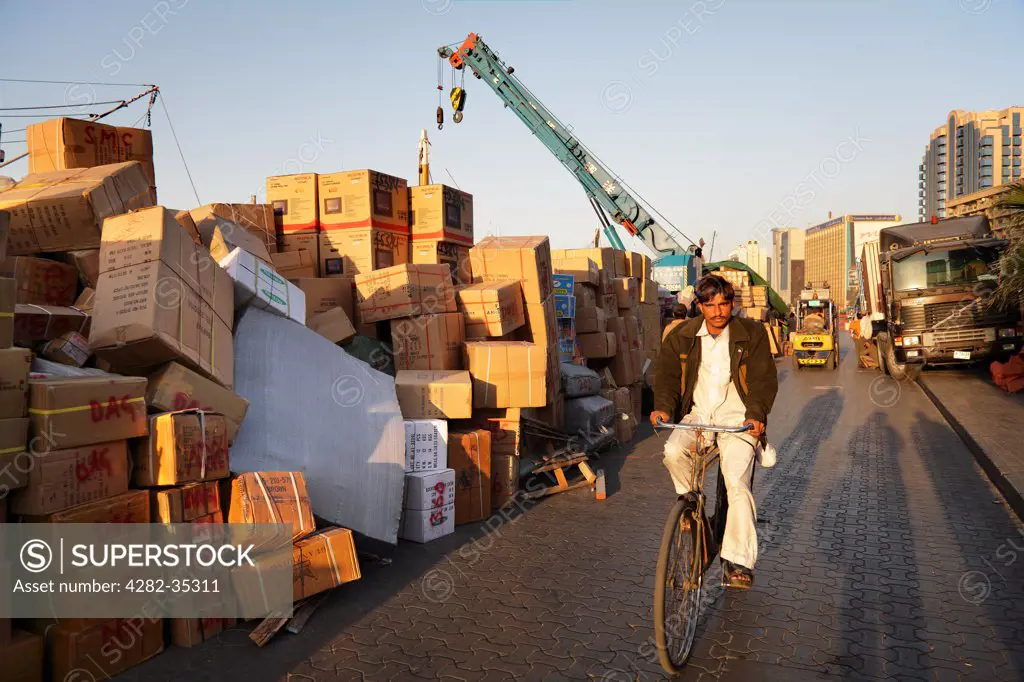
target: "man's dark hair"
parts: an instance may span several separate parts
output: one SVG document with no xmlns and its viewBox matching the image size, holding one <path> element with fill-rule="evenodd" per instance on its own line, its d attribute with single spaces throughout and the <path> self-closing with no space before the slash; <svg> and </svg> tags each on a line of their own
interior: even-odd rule
<svg viewBox="0 0 1024 682">
<path fill-rule="evenodd" d="M 735 295 L 734 289 L 731 283 L 720 276 L 711 274 L 704 276 L 698 280 L 695 286 L 695 292 L 697 300 L 702 304 L 706 304 L 712 300 L 716 295 L 721 294 L 726 301 L 734 301 Z"/>
</svg>

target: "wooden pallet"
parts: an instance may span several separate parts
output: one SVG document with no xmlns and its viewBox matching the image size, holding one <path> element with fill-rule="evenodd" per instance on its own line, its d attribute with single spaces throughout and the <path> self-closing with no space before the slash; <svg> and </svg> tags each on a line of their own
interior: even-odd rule
<svg viewBox="0 0 1024 682">
<path fill-rule="evenodd" d="M 588 455 L 584 453 L 573 453 L 565 451 L 559 451 L 543 458 L 530 472 L 534 474 L 545 474 L 554 478 L 555 484 L 544 488 L 526 493 L 526 498 L 533 500 L 542 498 L 550 495 L 586 487 L 594 489 L 596 499 L 604 499 L 605 482 L 603 470 L 595 473 L 588 463 Z M 578 469 L 583 479 L 570 484 L 567 474 L 574 468 Z"/>
</svg>

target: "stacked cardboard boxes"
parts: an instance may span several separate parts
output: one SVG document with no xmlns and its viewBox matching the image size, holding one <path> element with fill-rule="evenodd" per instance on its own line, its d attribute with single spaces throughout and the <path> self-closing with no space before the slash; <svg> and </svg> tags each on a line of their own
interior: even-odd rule
<svg viewBox="0 0 1024 682">
<path fill-rule="evenodd" d="M 449 436 L 448 466 L 455 472 L 455 490 L 454 494 L 455 516 L 455 526 L 487 519 L 491 513 L 492 478 L 491 473 L 491 433 L 483 428 L 463 431 L 452 431 Z"/>
<path fill-rule="evenodd" d="M 444 185 L 436 184 L 409 188 L 409 217 L 411 229 L 411 262 L 417 264 L 448 264 L 451 268 L 452 277 L 456 284 L 470 284 L 473 280 L 468 250 L 473 246 L 473 202 L 472 195 Z"/>
<path fill-rule="evenodd" d="M 405 421 L 406 441 L 406 479 L 400 537 L 416 542 L 425 543 L 453 533 L 455 524 L 455 471 L 448 467 L 448 444 L 449 434 L 447 421 L 432 419 L 407 420 Z"/>
<path fill-rule="evenodd" d="M 313 173 L 268 177 L 266 181 L 267 202 L 272 206 L 278 251 L 284 253 L 298 252 L 298 256 L 292 257 L 295 261 L 286 261 L 292 267 L 300 266 L 304 263 L 313 263 L 314 277 L 320 274 L 319 257 L 319 238 L 320 230 L 317 175 Z"/>
<path fill-rule="evenodd" d="M 521 433 L 521 408 L 508 408 L 506 409 L 474 409 L 472 419 L 456 424 L 459 431 L 479 429 L 490 433 L 491 511 L 498 511 L 514 499 L 518 491 L 519 484 Z"/>
<path fill-rule="evenodd" d="M 561 363 L 572 363 L 582 359 L 578 349 L 576 338 L 576 319 L 577 299 L 575 295 L 575 279 L 572 274 L 555 272 L 553 276 L 556 313 L 556 318 L 559 329 L 558 339 L 559 349 L 559 358 Z"/>
</svg>

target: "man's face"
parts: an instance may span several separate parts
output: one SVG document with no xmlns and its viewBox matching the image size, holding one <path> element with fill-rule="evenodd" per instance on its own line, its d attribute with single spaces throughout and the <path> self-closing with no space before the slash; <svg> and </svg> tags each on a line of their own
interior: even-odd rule
<svg viewBox="0 0 1024 682">
<path fill-rule="evenodd" d="M 733 301 L 727 300 L 720 294 L 716 294 L 708 303 L 699 303 L 699 307 L 703 315 L 709 326 L 718 329 L 724 328 L 728 323 L 732 315 Z"/>
</svg>

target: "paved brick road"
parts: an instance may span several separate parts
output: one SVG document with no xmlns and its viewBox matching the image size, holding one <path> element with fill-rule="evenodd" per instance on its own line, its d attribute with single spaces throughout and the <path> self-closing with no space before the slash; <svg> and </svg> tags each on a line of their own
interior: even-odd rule
<svg viewBox="0 0 1024 682">
<path fill-rule="evenodd" d="M 838 374 L 806 370 L 794 373 L 781 362 L 782 387 L 769 430 L 780 456 L 774 470 L 759 470 L 755 491 L 762 519 L 756 588 L 746 594 L 710 589 L 698 644 L 685 679 L 766 680 L 885 679 L 914 680 L 1024 680 L 1024 534 L 973 459 L 917 387 L 901 387 L 867 370 L 858 371 L 849 354 Z M 386 680 L 390 679 L 519 680 L 599 679 L 608 682 L 664 679 L 650 648 L 654 565 L 662 524 L 674 496 L 652 435 L 621 455 L 606 456 L 600 466 L 613 472 L 609 499 L 599 503 L 582 491 L 552 498 L 508 519 L 495 519 L 489 532 L 481 527 L 460 528 L 455 536 L 425 547 L 402 544 L 387 567 L 367 568 L 365 580 L 337 591 L 299 636 L 280 634 L 268 648 L 257 650 L 239 629 L 194 650 L 173 649 L 125 675 L 121 679 L 208 680 Z"/>
</svg>

